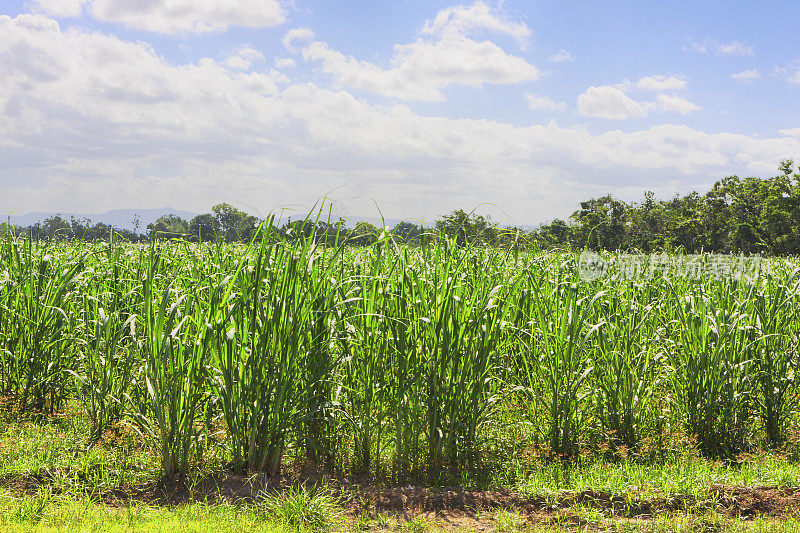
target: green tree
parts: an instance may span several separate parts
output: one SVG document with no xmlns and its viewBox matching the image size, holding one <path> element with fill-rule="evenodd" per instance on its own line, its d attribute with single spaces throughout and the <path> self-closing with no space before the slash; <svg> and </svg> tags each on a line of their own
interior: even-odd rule
<svg viewBox="0 0 800 533">
<path fill-rule="evenodd" d="M 548 224 L 542 224 L 529 234 L 529 238 L 538 241 L 541 246 L 546 249 L 561 248 L 573 246 L 574 242 L 573 229 L 567 222 L 562 219 L 557 218 Z"/>
<path fill-rule="evenodd" d="M 635 249 L 647 252 L 659 251 L 665 249 L 668 241 L 667 232 L 668 223 L 666 210 L 661 202 L 656 202 L 653 191 L 647 191 L 643 202 L 629 206 L 626 212 L 625 223 L 625 235 L 623 247 L 627 249 Z"/>
<path fill-rule="evenodd" d="M 580 203 L 581 208 L 570 216 L 577 224 L 575 229 L 577 245 L 595 249 L 602 248 L 609 250 L 615 250 L 622 247 L 625 230 L 625 217 L 628 205 L 608 195 L 597 199 L 593 199 Z"/>
<path fill-rule="evenodd" d="M 202 214 L 194 217 L 189 224 L 189 233 L 194 237 L 203 242 L 207 242 L 213 240 L 220 230 L 219 224 L 214 215 L 208 214 Z"/>
<path fill-rule="evenodd" d="M 420 234 L 423 232 L 423 228 L 408 221 L 401 221 L 392 228 L 392 234 L 405 242 L 418 242 Z"/>
<path fill-rule="evenodd" d="M 435 230 L 455 239 L 457 243 L 462 246 L 469 242 L 491 242 L 496 238 L 498 230 L 492 224 L 491 219 L 471 213 L 466 213 L 463 209 L 458 209 L 436 221 L 435 226 Z"/>
<path fill-rule="evenodd" d="M 212 211 L 219 227 L 221 234 L 227 242 L 242 241 L 247 241 L 254 235 L 258 227 L 259 222 L 257 218 L 237 209 L 227 203 L 223 203 L 212 206 Z"/>
<path fill-rule="evenodd" d="M 782 161 L 779 165 L 779 170 L 784 176 L 789 176 L 793 174 L 794 163 L 794 159 L 787 159 Z"/>
<path fill-rule="evenodd" d="M 364 246 L 373 244 L 377 241 L 379 234 L 379 229 L 370 223 L 365 221 L 358 221 L 353 229 L 350 233 L 348 240 L 355 245 Z"/>
<path fill-rule="evenodd" d="M 694 191 L 683 197 L 676 196 L 669 201 L 661 203 L 664 209 L 665 231 L 669 246 L 672 250 L 682 248 L 685 253 L 695 253 L 707 248 L 708 237 L 705 224 L 705 205 L 704 198 L 698 193 Z"/>
<path fill-rule="evenodd" d="M 189 234 L 189 223 L 185 220 L 178 216 L 173 214 L 168 214 L 161 217 L 147 227 L 150 233 L 151 237 L 167 239 L 185 237 Z"/>
<path fill-rule="evenodd" d="M 72 238 L 72 225 L 59 214 L 56 214 L 44 220 L 39 227 L 39 237 L 45 239 L 51 239 L 58 236 L 62 238 Z"/>
</svg>

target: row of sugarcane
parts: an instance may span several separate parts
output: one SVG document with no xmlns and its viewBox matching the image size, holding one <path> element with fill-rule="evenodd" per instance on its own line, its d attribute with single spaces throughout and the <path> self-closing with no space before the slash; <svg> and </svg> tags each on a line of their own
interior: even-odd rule
<svg viewBox="0 0 800 533">
<path fill-rule="evenodd" d="M 114 424 L 130 424 L 158 452 L 164 474 L 189 471 L 213 442 L 225 441 L 231 465 L 241 471 L 277 473 L 289 452 L 318 461 L 333 461 L 362 472 L 391 471 L 395 476 L 466 468 L 480 460 L 500 417 L 525 430 L 528 441 L 552 457 L 573 458 L 604 441 L 614 449 L 636 450 L 646 437 L 684 431 L 709 456 L 728 457 L 755 445 L 783 446 L 790 435 L 798 400 L 797 372 L 800 295 L 796 266 L 791 259 L 770 260 L 770 269 L 748 279 L 663 279 L 580 281 L 576 254 L 460 245 L 444 236 L 433 236 L 418 246 L 400 244 L 388 231 L 371 247 L 354 247 L 336 238 L 281 240 L 266 223 L 251 244 L 160 242 L 132 245 L 112 239 L 107 243 L 38 243 L 5 235 L 0 240 L 0 389 L 19 410 L 56 411 L 73 399 L 83 407 L 91 424 L 90 445 Z"/>
</svg>

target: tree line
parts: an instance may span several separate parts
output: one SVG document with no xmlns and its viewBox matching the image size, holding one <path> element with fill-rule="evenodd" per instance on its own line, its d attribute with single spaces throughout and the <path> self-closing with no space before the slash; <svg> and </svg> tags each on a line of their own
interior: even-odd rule
<svg viewBox="0 0 800 533">
<path fill-rule="evenodd" d="M 778 175 L 768 178 L 728 176 L 718 181 L 704 195 L 695 191 L 666 200 L 657 200 L 649 190 L 640 202 L 625 202 L 608 195 L 580 202 L 580 207 L 567 219 L 556 219 L 532 229 L 499 226 L 489 217 L 459 209 L 441 217 L 430 228 L 404 220 L 391 228 L 379 228 L 366 221 L 357 222 L 353 228 L 347 227 L 345 218 L 315 217 L 288 221 L 273 229 L 276 236 L 289 239 L 313 234 L 318 239 L 344 239 L 355 245 L 364 246 L 378 242 L 385 230 L 401 241 L 418 243 L 438 235 L 447 235 L 460 245 L 475 245 L 536 247 L 544 249 L 596 249 L 653 252 L 682 250 L 687 253 L 709 252 L 720 253 L 760 253 L 770 255 L 800 255 L 800 176 L 792 159 L 781 161 Z M 112 233 L 132 242 L 178 238 L 198 242 L 249 242 L 264 221 L 225 203 L 214 206 L 210 212 L 186 220 L 174 214 L 162 216 L 142 233 L 73 217 L 68 220 L 56 215 L 28 227 L 0 225 L 0 230 L 41 240 L 62 239 L 107 240 Z"/>
<path fill-rule="evenodd" d="M 545 247 L 567 246 L 577 248 L 653 252 L 682 250 L 687 253 L 709 252 L 716 253 L 759 253 L 769 255 L 800 255 L 800 175 L 795 169 L 794 161 L 789 159 L 781 162 L 778 175 L 768 178 L 728 176 L 718 181 L 704 194 L 692 192 L 683 196 L 677 195 L 668 200 L 656 200 L 652 192 L 646 192 L 642 201 L 626 203 L 609 195 L 583 202 L 567 221 L 557 219 L 536 229 L 533 238 Z"/>
</svg>

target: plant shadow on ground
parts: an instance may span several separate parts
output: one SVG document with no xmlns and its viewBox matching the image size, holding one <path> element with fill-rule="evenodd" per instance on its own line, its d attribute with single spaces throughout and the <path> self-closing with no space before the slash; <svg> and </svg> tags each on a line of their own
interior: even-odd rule
<svg viewBox="0 0 800 533">
<path fill-rule="evenodd" d="M 79 412 L 68 409 L 56 415 L 21 415 L 6 410 L 0 418 L 0 486 L 20 502 L 10 514 L 21 520 L 38 524 L 54 501 L 85 501 L 110 509 L 154 508 L 174 511 L 201 504 L 221 509 L 236 508 L 271 517 L 286 525 L 320 529 L 327 515 L 336 523 L 371 529 L 393 521 L 407 530 L 426 530 L 436 526 L 514 531 L 529 527 L 581 529 L 604 521 L 651 521 L 662 515 L 703 517 L 711 513 L 723 520 L 785 519 L 800 514 L 800 470 L 794 462 L 768 454 L 741 456 L 737 462 L 713 462 L 694 456 L 684 457 L 682 465 L 635 465 L 623 463 L 542 464 L 528 472 L 528 480 L 503 486 L 492 480 L 492 466 L 484 463 L 464 477 L 444 468 L 436 479 L 420 475 L 398 482 L 389 477 L 344 475 L 337 469 L 298 459 L 287 462 L 279 475 L 271 477 L 264 474 L 244 475 L 227 470 L 222 459 L 194 466 L 192 475 L 160 476 L 156 457 L 125 425 L 112 428 L 90 449 L 85 444 L 86 423 Z M 656 477 L 673 478 L 680 474 L 689 481 L 672 485 Z M 645 471 L 650 480 L 636 478 Z"/>
<path fill-rule="evenodd" d="M 662 513 L 679 513 L 701 515 L 712 511 L 724 517 L 750 519 L 761 518 L 779 518 L 800 513 L 800 488 L 771 486 L 751 487 L 713 485 L 707 497 L 676 495 L 646 499 L 603 491 L 588 490 L 531 496 L 509 489 L 487 490 L 466 490 L 461 487 L 392 486 L 380 483 L 346 481 L 316 473 L 310 476 L 299 470 L 273 479 L 260 474 L 248 476 L 227 472 L 219 472 L 190 476 L 176 475 L 136 485 L 118 486 L 90 495 L 93 501 L 112 507 L 124 507 L 143 504 L 150 506 L 173 508 L 191 504 L 260 506 L 271 497 L 292 495 L 304 490 L 321 491 L 353 518 L 366 514 L 373 517 L 383 514 L 401 517 L 408 520 L 421 516 L 459 523 L 465 520 L 480 520 L 481 514 L 501 512 L 512 509 L 527 520 L 548 521 L 575 515 L 575 509 L 596 510 L 606 517 L 649 519 Z M 5 475 L 0 483 L 12 493 L 42 499 L 44 495 L 58 494 L 59 490 L 47 478 Z"/>
</svg>

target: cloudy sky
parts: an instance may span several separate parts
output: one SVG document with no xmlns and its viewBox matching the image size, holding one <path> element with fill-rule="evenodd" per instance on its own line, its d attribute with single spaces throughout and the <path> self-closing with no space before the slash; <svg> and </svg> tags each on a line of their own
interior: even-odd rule
<svg viewBox="0 0 800 533">
<path fill-rule="evenodd" d="M 647 189 L 662 198 L 708 187 L 724 175 L 772 176 L 782 158 L 800 158 L 800 5 L 796 0 L 781 2 L 692 1 L 604 2 L 521 1 L 458 3 L 437 1 L 271 0 L 5 0 L 0 3 L 0 213 L 42 211 L 98 213 L 109 209 L 171 207 L 202 213 L 223 200 L 259 216 L 283 207 L 302 211 L 326 195 L 343 216 L 384 216 L 429 221 L 456 208 L 476 208 L 503 223 L 530 224 L 570 215 L 580 200 L 609 193 L 625 200 L 639 200 Z"/>
</svg>

